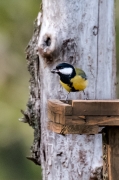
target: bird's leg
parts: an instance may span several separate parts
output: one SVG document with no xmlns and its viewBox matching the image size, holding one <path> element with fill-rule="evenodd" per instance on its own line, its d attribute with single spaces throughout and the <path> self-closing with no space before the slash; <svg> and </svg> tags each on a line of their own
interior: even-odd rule
<svg viewBox="0 0 119 180">
<path fill-rule="evenodd" d="M 83 91 L 85 98 L 83 99 L 88 100 L 88 98 L 87 98 L 85 93 L 84 90 Z"/>
<path fill-rule="evenodd" d="M 68 92 L 68 94 L 66 96 L 65 102 L 68 103 L 68 96 L 70 92 Z"/>
<path fill-rule="evenodd" d="M 84 95 L 85 95 L 84 89 L 83 91 Z"/>
</svg>

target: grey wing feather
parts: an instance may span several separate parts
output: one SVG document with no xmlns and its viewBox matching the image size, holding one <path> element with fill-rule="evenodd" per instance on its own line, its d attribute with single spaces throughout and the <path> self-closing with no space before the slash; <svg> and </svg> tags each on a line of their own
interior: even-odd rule
<svg viewBox="0 0 119 180">
<path fill-rule="evenodd" d="M 87 77 L 84 71 L 78 68 L 75 68 L 76 74 L 79 75 L 86 80 L 87 80 Z"/>
</svg>

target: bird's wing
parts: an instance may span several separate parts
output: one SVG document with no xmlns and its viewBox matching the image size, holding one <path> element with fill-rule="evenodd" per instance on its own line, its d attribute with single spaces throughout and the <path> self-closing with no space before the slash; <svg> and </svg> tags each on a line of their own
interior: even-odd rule
<svg viewBox="0 0 119 180">
<path fill-rule="evenodd" d="M 77 75 L 81 76 L 83 79 L 87 80 L 87 77 L 84 71 L 78 68 L 75 68 L 76 74 Z"/>
</svg>

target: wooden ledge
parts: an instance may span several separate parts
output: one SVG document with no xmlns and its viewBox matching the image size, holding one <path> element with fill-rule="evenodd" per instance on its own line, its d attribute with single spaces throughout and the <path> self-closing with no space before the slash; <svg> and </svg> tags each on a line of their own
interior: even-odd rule
<svg viewBox="0 0 119 180">
<path fill-rule="evenodd" d="M 48 125 L 48 129 L 49 129 L 57 133 L 72 134 L 97 134 L 99 131 L 99 126 L 119 126 L 119 100 L 70 100 L 68 105 L 62 101 L 58 100 L 49 100 L 48 103 L 48 118 L 49 120 Z"/>
</svg>

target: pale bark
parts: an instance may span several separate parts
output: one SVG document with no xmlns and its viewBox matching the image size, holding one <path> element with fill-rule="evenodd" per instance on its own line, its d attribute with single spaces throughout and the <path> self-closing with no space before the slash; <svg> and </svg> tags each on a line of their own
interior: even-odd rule
<svg viewBox="0 0 119 180">
<path fill-rule="evenodd" d="M 41 120 L 41 143 L 40 147 L 41 157 L 41 164 L 43 172 L 43 180 L 87 180 L 96 179 L 101 180 L 102 160 L 102 136 L 98 134 L 96 135 L 69 135 L 63 136 L 47 130 L 47 123 L 48 119 L 47 114 L 47 105 L 48 99 L 64 99 L 67 92 L 59 85 L 59 77 L 51 73 L 51 71 L 59 62 L 68 62 L 75 66 L 83 69 L 87 74 L 89 81 L 89 85 L 85 92 L 88 99 L 114 99 L 116 92 L 116 85 L 115 46 L 114 14 L 114 0 L 43 0 L 43 7 L 42 18 L 40 13 L 38 19 L 38 26 L 42 20 L 41 29 L 39 35 L 38 46 L 40 62 L 40 67 L 38 77 L 40 76 L 40 98 Z M 83 99 L 85 98 L 82 92 L 77 93 L 70 93 L 69 99 Z"/>
</svg>

